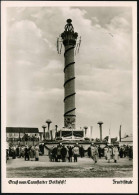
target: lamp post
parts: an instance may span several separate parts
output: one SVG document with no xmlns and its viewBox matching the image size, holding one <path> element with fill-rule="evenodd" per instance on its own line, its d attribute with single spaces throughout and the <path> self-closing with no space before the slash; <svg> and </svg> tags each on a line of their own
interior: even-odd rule
<svg viewBox="0 0 139 195">
<path fill-rule="evenodd" d="M 85 138 L 86 136 L 88 127 L 86 126 L 84 126 L 85 132 Z"/>
<path fill-rule="evenodd" d="M 102 141 L 102 126 L 103 122 L 101 121 L 100 121 L 96 124 L 99 124 L 100 130 L 100 141 Z"/>
<path fill-rule="evenodd" d="M 44 125 L 42 127 L 44 132 L 44 136 L 43 136 L 45 140 L 46 136 L 45 130 L 46 126 Z"/>
<path fill-rule="evenodd" d="M 50 139 L 50 134 L 49 130 L 50 128 L 50 124 L 53 122 L 49 119 L 47 119 L 46 122 L 48 126 L 48 135 Z M 52 131 L 51 133 L 51 141 L 52 139 Z"/>
</svg>

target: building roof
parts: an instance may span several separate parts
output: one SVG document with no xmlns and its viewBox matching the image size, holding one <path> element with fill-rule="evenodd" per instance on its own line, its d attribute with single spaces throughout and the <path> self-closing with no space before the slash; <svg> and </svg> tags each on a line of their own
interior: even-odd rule
<svg viewBox="0 0 139 195">
<path fill-rule="evenodd" d="M 133 142 L 133 136 L 129 136 L 127 137 L 123 138 L 122 137 L 121 142 Z"/>
<path fill-rule="evenodd" d="M 6 127 L 6 133 L 39 133 L 39 129 L 38 128 L 24 127 Z"/>
</svg>

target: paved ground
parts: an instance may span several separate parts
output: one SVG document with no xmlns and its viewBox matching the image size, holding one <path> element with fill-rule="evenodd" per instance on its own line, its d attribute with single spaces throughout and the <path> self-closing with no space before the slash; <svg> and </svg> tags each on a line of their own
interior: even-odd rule
<svg viewBox="0 0 139 195">
<path fill-rule="evenodd" d="M 39 161 L 24 161 L 24 159 L 23 158 L 9 159 L 6 165 L 7 165 L 7 177 L 10 178 L 87 178 L 96 177 L 100 178 L 105 177 L 110 178 L 115 177 L 113 178 L 120 177 L 132 177 L 133 168 L 132 164 L 133 162 L 127 158 L 120 158 L 118 162 L 119 163 L 114 163 L 112 159 L 110 164 L 103 158 L 98 160 L 98 163 L 96 164 L 93 163 L 93 160 L 87 157 L 82 158 L 78 157 L 78 162 L 49 162 L 49 160 L 48 156 L 40 156 Z"/>
</svg>

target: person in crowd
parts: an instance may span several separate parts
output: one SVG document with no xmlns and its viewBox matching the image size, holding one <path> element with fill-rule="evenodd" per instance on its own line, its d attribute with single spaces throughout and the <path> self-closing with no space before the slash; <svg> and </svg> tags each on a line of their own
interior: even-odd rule
<svg viewBox="0 0 139 195">
<path fill-rule="evenodd" d="M 42 155 L 44 155 L 44 145 L 43 143 L 41 149 Z"/>
<path fill-rule="evenodd" d="M 11 149 L 12 151 L 12 158 L 15 159 L 16 159 L 16 148 L 14 144 Z"/>
<path fill-rule="evenodd" d="M 121 146 L 119 149 L 119 154 L 120 158 L 123 158 L 123 150 Z"/>
<path fill-rule="evenodd" d="M 114 157 L 113 150 L 114 146 L 112 145 L 110 146 L 111 150 L 111 159 L 115 158 Z M 118 153 L 119 155 L 119 151 L 117 146 Z"/>
<path fill-rule="evenodd" d="M 68 160 L 69 162 L 69 148 L 70 146 L 65 147 L 67 148 L 67 153 L 66 157 Z"/>
<path fill-rule="evenodd" d="M 99 144 L 98 149 L 99 158 L 103 157 L 102 156 L 102 150 Z"/>
<path fill-rule="evenodd" d="M 126 155 L 124 154 L 126 153 L 125 148 L 125 144 L 123 147 L 123 157 L 124 159 Z"/>
<path fill-rule="evenodd" d="M 28 160 L 29 162 L 29 148 L 26 144 L 25 149 L 25 161 Z"/>
<path fill-rule="evenodd" d="M 40 154 L 43 155 L 44 155 L 44 144 L 41 143 L 39 146 Z"/>
<path fill-rule="evenodd" d="M 37 144 L 35 147 L 35 161 L 39 161 L 39 146 Z"/>
<path fill-rule="evenodd" d="M 84 149 L 82 145 L 81 146 L 80 148 L 79 146 L 79 150 L 81 158 L 84 157 Z"/>
<path fill-rule="evenodd" d="M 129 160 L 132 160 L 133 158 L 133 147 L 131 146 L 130 145 L 128 150 L 129 156 Z"/>
<path fill-rule="evenodd" d="M 129 156 L 128 155 L 128 146 L 129 145 L 125 146 L 125 157 Z"/>
<path fill-rule="evenodd" d="M 60 162 L 61 156 L 61 151 L 62 145 L 60 143 L 57 147 L 57 161 Z"/>
<path fill-rule="evenodd" d="M 53 163 L 56 159 L 56 151 L 54 146 L 53 145 L 51 152 L 51 160 Z"/>
<path fill-rule="evenodd" d="M 31 146 L 30 149 L 29 154 L 31 162 L 32 161 L 34 160 L 35 156 L 35 150 L 34 146 Z"/>
<path fill-rule="evenodd" d="M 73 157 L 72 147 L 70 145 L 68 151 L 69 159 L 68 157 L 69 162 L 72 162 L 72 155 Z"/>
<path fill-rule="evenodd" d="M 6 164 L 8 159 L 9 161 L 9 144 L 7 142 L 6 147 Z"/>
<path fill-rule="evenodd" d="M 52 152 L 52 157 L 53 161 L 57 162 L 57 147 L 53 147 Z"/>
<path fill-rule="evenodd" d="M 95 163 L 97 163 L 98 155 L 98 150 L 94 143 L 92 143 L 91 146 L 91 156 Z"/>
<path fill-rule="evenodd" d="M 91 155 L 91 146 L 89 146 L 87 152 L 88 150 L 88 156 L 90 159 Z"/>
<path fill-rule="evenodd" d="M 23 146 L 22 145 L 21 150 L 20 157 L 23 157 L 24 159 L 25 153 L 25 147 Z"/>
<path fill-rule="evenodd" d="M 107 146 L 105 147 L 104 148 L 104 156 L 107 161 L 107 156 L 108 146 Z"/>
<path fill-rule="evenodd" d="M 66 160 L 67 150 L 65 146 L 63 144 L 63 147 L 61 149 L 61 154 L 62 162 L 65 162 Z"/>
<path fill-rule="evenodd" d="M 6 149 L 6 164 L 8 159 L 9 161 L 9 151 L 10 150 Z"/>
<path fill-rule="evenodd" d="M 77 144 L 75 144 L 74 148 L 72 150 L 74 158 L 74 162 L 77 162 L 78 161 L 77 158 L 79 154 L 79 148 Z"/>
<path fill-rule="evenodd" d="M 19 157 L 19 146 L 17 144 L 16 149 L 16 156 Z"/>
<path fill-rule="evenodd" d="M 120 146 L 119 153 L 120 158 L 123 158 L 123 148 L 121 147 Z"/>
<path fill-rule="evenodd" d="M 119 153 L 117 146 L 114 146 L 113 149 L 113 158 L 115 163 L 117 163 L 118 159 Z"/>
<path fill-rule="evenodd" d="M 18 148 L 19 146 L 19 156 L 17 157 L 21 158 L 21 146 L 19 144 Z"/>
<path fill-rule="evenodd" d="M 9 146 L 9 156 L 12 157 L 12 146 Z"/>
<path fill-rule="evenodd" d="M 110 147 L 106 147 L 108 148 L 107 151 L 107 158 L 109 164 L 110 162 L 112 153 L 112 149 Z"/>
<path fill-rule="evenodd" d="M 53 161 L 52 156 L 52 152 L 54 147 L 53 145 L 50 149 L 49 147 L 49 159 L 51 163 Z"/>
</svg>

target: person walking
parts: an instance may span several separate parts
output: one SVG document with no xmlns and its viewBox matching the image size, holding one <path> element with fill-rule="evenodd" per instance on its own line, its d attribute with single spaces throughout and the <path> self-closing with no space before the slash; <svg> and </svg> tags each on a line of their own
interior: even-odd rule
<svg viewBox="0 0 139 195">
<path fill-rule="evenodd" d="M 89 146 L 87 152 L 88 150 L 88 156 L 90 159 L 91 155 L 91 146 Z"/>
<path fill-rule="evenodd" d="M 78 161 L 77 158 L 79 154 L 79 146 L 78 148 L 77 143 L 72 150 L 74 158 L 74 162 L 77 162 Z"/>
<path fill-rule="evenodd" d="M 101 148 L 99 144 L 98 149 L 98 155 L 100 159 L 101 157 Z"/>
<path fill-rule="evenodd" d="M 72 158 L 73 152 L 72 151 L 72 147 L 70 146 L 68 150 L 69 158 L 69 162 L 72 162 Z"/>
<path fill-rule="evenodd" d="M 105 147 L 104 148 L 104 156 L 107 161 L 107 156 L 108 146 L 107 146 Z"/>
<path fill-rule="evenodd" d="M 118 148 L 115 146 L 113 148 L 113 158 L 115 163 L 117 163 L 119 154 Z"/>
<path fill-rule="evenodd" d="M 32 162 L 34 160 L 35 156 L 35 151 L 34 146 L 31 146 L 29 153 L 30 159 Z"/>
<path fill-rule="evenodd" d="M 57 147 L 57 162 L 60 162 L 61 156 L 61 149 L 62 147 L 60 143 Z"/>
<path fill-rule="evenodd" d="M 91 156 L 95 163 L 97 163 L 98 155 L 98 150 L 96 146 L 94 146 L 96 145 L 92 143 L 91 148 Z"/>
<path fill-rule="evenodd" d="M 29 162 L 29 149 L 27 145 L 25 147 L 25 161 L 28 160 Z"/>
<path fill-rule="evenodd" d="M 52 152 L 54 147 L 53 145 L 50 149 L 49 147 L 49 155 L 48 153 L 49 157 L 50 162 L 54 161 L 52 159 Z"/>
<path fill-rule="evenodd" d="M 13 144 L 12 151 L 12 158 L 15 159 L 16 159 L 16 148 Z"/>
<path fill-rule="evenodd" d="M 132 160 L 133 158 L 133 146 L 130 146 L 128 151 L 129 155 L 129 160 Z"/>
<path fill-rule="evenodd" d="M 79 149 L 80 154 L 81 158 L 84 157 L 84 149 L 82 145 L 81 146 Z"/>
<path fill-rule="evenodd" d="M 35 161 L 39 161 L 39 148 L 37 144 L 35 147 Z"/>
<path fill-rule="evenodd" d="M 53 150 L 52 148 L 52 155 L 53 161 L 57 162 L 57 147 L 54 146 Z"/>
<path fill-rule="evenodd" d="M 108 163 L 110 163 L 112 151 L 113 150 L 109 147 L 108 146 L 107 153 L 107 157 Z"/>
<path fill-rule="evenodd" d="M 62 162 L 65 162 L 66 160 L 67 149 L 66 149 L 64 145 L 63 146 L 61 149 L 61 154 Z"/>
<path fill-rule="evenodd" d="M 123 158 L 123 149 L 124 148 L 120 147 L 119 152 L 120 158 Z"/>
</svg>

